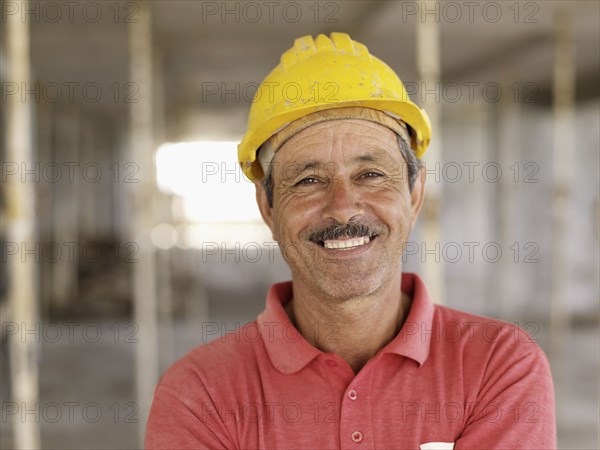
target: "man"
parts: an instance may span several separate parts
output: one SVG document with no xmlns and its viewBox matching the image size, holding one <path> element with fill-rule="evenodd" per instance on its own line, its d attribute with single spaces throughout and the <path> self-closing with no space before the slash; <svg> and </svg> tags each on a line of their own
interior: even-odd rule
<svg viewBox="0 0 600 450">
<path fill-rule="evenodd" d="M 254 323 L 192 351 L 168 370 L 157 386 L 147 428 L 147 448 L 289 448 L 304 449 L 363 448 L 400 449 L 547 449 L 556 447 L 553 388 L 546 357 L 523 331 L 507 323 L 467 314 L 433 304 L 419 276 L 402 272 L 401 256 L 424 199 L 425 179 L 419 160 L 429 143 L 430 129 L 426 114 L 411 102 L 394 72 L 346 34 L 334 33 L 324 36 L 299 38 L 264 81 L 251 108 L 248 132 L 239 146 L 239 159 L 247 176 L 255 181 L 258 207 L 292 272 L 292 282 L 275 284 L 268 293 L 265 309 Z"/>
</svg>

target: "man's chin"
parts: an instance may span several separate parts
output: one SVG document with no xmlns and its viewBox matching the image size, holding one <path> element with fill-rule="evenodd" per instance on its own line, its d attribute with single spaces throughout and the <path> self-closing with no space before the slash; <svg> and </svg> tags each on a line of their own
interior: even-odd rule
<svg viewBox="0 0 600 450">
<path fill-rule="evenodd" d="M 319 286 L 321 291 L 331 300 L 340 303 L 354 299 L 374 295 L 382 289 L 382 283 L 376 281 L 358 277 L 353 277 L 349 280 L 347 276 L 345 279 L 323 279 Z"/>
</svg>

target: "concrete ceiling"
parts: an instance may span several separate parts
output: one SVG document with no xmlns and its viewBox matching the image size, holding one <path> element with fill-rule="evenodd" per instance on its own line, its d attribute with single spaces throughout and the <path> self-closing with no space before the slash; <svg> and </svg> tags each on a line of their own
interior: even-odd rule
<svg viewBox="0 0 600 450">
<path fill-rule="evenodd" d="M 291 46 L 295 38 L 303 35 L 344 31 L 365 44 L 373 54 L 387 62 L 405 82 L 416 82 L 415 28 L 423 13 L 424 2 L 379 1 L 213 2 L 164 0 L 148 2 L 153 12 L 153 27 L 158 69 L 163 73 L 163 92 L 168 136 L 172 139 L 182 138 L 191 123 L 203 116 L 213 134 L 241 135 L 249 103 L 246 99 L 221 101 L 219 96 L 203 102 L 201 92 L 203 83 L 224 82 L 231 87 L 259 81 L 277 64 L 280 54 Z M 442 79 L 447 82 L 486 81 L 536 83 L 542 93 L 550 91 L 553 72 L 554 21 L 557 14 L 569 14 L 572 20 L 577 63 L 578 97 L 598 96 L 600 57 L 600 1 L 486 2 L 441 2 L 437 14 L 441 28 Z M 41 83 L 96 82 L 103 87 L 103 96 L 98 103 L 82 102 L 82 107 L 115 117 L 126 114 L 127 106 L 123 101 L 129 79 L 128 19 L 138 18 L 139 2 L 105 2 L 76 2 L 72 18 L 66 2 L 33 2 L 39 16 L 28 16 L 31 26 L 31 53 L 35 79 Z M 59 4 L 61 18 L 55 21 L 56 13 L 47 7 L 51 3 Z M 102 15 L 95 22 L 98 9 Z M 120 93 L 115 101 L 115 87 Z"/>
</svg>

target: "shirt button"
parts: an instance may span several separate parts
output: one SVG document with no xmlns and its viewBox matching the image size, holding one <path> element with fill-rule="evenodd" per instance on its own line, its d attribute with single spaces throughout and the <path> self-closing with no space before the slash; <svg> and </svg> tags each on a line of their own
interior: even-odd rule
<svg viewBox="0 0 600 450">
<path fill-rule="evenodd" d="M 337 363 L 335 361 L 331 360 L 327 359 L 329 360 L 326 360 L 326 364 L 331 367 L 333 367 L 337 366 Z"/>
<path fill-rule="evenodd" d="M 354 442 L 358 443 L 362 441 L 363 437 L 362 433 L 358 431 L 356 431 L 352 433 L 351 438 Z"/>
<path fill-rule="evenodd" d="M 357 396 L 357 392 L 353 389 L 348 392 L 348 397 L 352 400 L 356 400 Z"/>
</svg>

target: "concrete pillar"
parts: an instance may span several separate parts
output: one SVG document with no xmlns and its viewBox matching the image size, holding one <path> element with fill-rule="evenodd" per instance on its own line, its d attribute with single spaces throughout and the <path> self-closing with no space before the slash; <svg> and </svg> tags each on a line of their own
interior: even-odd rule
<svg viewBox="0 0 600 450">
<path fill-rule="evenodd" d="M 32 330 L 40 326 L 38 310 L 38 273 L 35 258 L 29 254 L 26 258 L 12 257 L 3 269 L 9 272 L 9 286 L 8 299 L 13 320 L 20 329 Z M 35 204 L 35 182 L 21 182 L 21 176 L 9 176 L 3 186 L 6 203 L 6 227 L 7 241 L 16 243 L 21 250 L 34 248 L 37 240 Z M 39 344 L 35 338 L 30 335 L 23 339 L 20 332 L 11 336 L 9 345 L 12 395 L 12 401 L 21 407 L 33 410 L 38 402 L 38 366 Z M 23 164 L 28 168 L 33 168 L 34 159 L 32 141 L 33 135 L 31 101 L 22 102 L 20 95 L 9 95 L 6 104 L 6 122 L 7 162 L 16 163 L 20 169 Z M 5 43 L 8 81 L 31 86 L 30 59 L 30 40 L 29 21 L 22 21 L 19 15 L 6 15 Z M 12 422 L 14 434 L 13 446 L 17 449 L 35 449 L 41 446 L 39 425 L 36 421 L 34 415 L 27 415 L 23 421 L 20 414 L 16 414 Z M 28 7 L 27 1 L 22 1 L 22 8 Z"/>
<path fill-rule="evenodd" d="M 575 115 L 575 60 L 573 34 L 571 16 L 567 9 L 558 12 L 555 18 L 555 50 L 554 73 L 553 168 L 552 235 L 552 281 L 550 303 L 550 324 L 549 328 L 550 340 L 550 357 L 553 364 L 553 373 L 557 387 L 556 396 L 558 411 L 562 411 L 561 405 L 566 401 L 564 388 L 567 376 L 564 370 L 564 351 L 570 327 L 570 317 L 568 283 L 569 277 L 569 247 L 567 242 L 570 213 L 572 175 L 574 164 L 576 130 Z"/>
<path fill-rule="evenodd" d="M 440 51 L 440 28 L 433 15 L 429 14 L 425 20 L 417 21 L 416 33 L 417 55 L 417 66 L 421 87 L 420 91 L 440 89 L 441 56 Z M 442 246 L 441 223 L 441 184 L 429 181 L 426 185 L 426 195 L 423 207 L 423 233 L 424 245 L 432 249 L 438 241 Z M 424 162 L 431 168 L 435 167 L 436 162 L 443 163 L 442 158 L 441 103 L 435 100 L 427 101 L 423 105 L 430 118 L 433 133 L 430 146 L 424 158 Z M 443 262 L 437 263 L 431 255 L 425 256 L 424 275 L 428 288 L 435 302 L 444 303 L 444 273 Z M 436 1 L 426 0 L 422 6 L 423 9 L 434 10 Z"/>
<path fill-rule="evenodd" d="M 564 339 L 570 325 L 570 312 L 568 306 L 568 285 L 569 253 L 567 243 L 569 212 L 572 179 L 573 159 L 576 150 L 575 141 L 576 136 L 575 109 L 575 68 L 576 68 L 571 18 L 569 12 L 565 10 L 557 14 L 555 20 L 554 102 L 553 145 L 553 175 L 554 183 L 552 212 L 553 216 L 552 287 L 551 302 L 550 331 L 552 339 L 552 352 L 560 354 Z"/>
<path fill-rule="evenodd" d="M 72 179 L 66 171 L 60 181 L 52 187 L 54 199 L 52 217 L 53 226 L 52 241 L 65 250 L 68 245 L 79 244 L 79 222 L 80 188 L 81 180 L 78 174 L 82 167 L 80 157 L 80 118 L 79 111 L 73 107 L 56 109 L 55 131 L 56 137 L 53 152 L 54 158 L 60 165 L 77 164 L 74 171 L 76 175 Z M 52 281 L 51 288 L 51 309 L 58 310 L 66 308 L 69 301 L 74 300 L 78 288 L 77 267 L 77 262 L 70 258 L 64 257 L 51 264 Z M 80 251 L 82 247 L 75 247 L 76 252 Z"/>
<path fill-rule="evenodd" d="M 555 18 L 555 49 L 554 76 L 553 165 L 552 234 L 552 283 L 551 287 L 549 339 L 550 347 L 549 357 L 552 363 L 558 416 L 559 421 L 564 410 L 561 406 L 567 402 L 568 375 L 565 371 L 565 345 L 568 337 L 571 320 L 569 306 L 568 278 L 569 272 L 568 220 L 572 217 L 569 210 L 571 193 L 573 159 L 576 150 L 575 141 L 576 136 L 575 129 L 575 61 L 573 35 L 571 16 L 567 9 L 558 12 Z"/>
<path fill-rule="evenodd" d="M 79 160 L 82 168 L 85 167 L 89 168 L 89 172 L 77 191 L 79 191 L 77 212 L 79 227 L 79 236 L 86 241 L 90 239 L 94 239 L 98 236 L 97 217 L 97 197 L 102 191 L 102 182 L 104 177 L 110 177 L 107 169 L 107 165 L 103 163 L 102 152 L 95 147 L 95 139 L 96 127 L 93 120 L 80 120 L 79 135 Z M 100 169 L 98 182 L 94 182 L 97 175 L 96 170 L 99 166 Z"/>
<path fill-rule="evenodd" d="M 499 224 L 499 240 L 504 255 L 499 262 L 500 273 L 491 273 L 490 281 L 496 294 L 495 303 L 498 307 L 492 312 L 499 315 L 505 319 L 520 319 L 514 316 L 521 307 L 523 281 L 521 262 L 516 262 L 511 256 L 511 247 L 516 241 L 519 248 L 519 256 L 523 251 L 523 244 L 518 232 L 518 198 L 519 190 L 527 188 L 522 183 L 522 173 L 524 169 L 521 163 L 521 148 L 522 144 L 521 131 L 522 117 L 521 104 L 511 95 L 504 95 L 498 104 L 497 139 L 497 162 L 504 173 L 497 186 L 498 190 L 497 217 Z M 501 86 L 510 86 L 515 78 L 512 66 L 502 73 L 503 81 Z M 515 180 L 514 171 L 510 170 L 511 166 L 518 169 L 519 178 Z"/>
<path fill-rule="evenodd" d="M 48 164 L 56 161 L 52 156 L 53 130 L 54 123 L 53 118 L 55 105 L 40 101 L 36 106 L 36 125 L 37 130 L 36 149 L 36 157 L 42 168 Z M 53 217 L 53 210 L 56 199 L 55 195 L 56 183 L 43 183 L 37 190 L 36 194 L 37 206 L 38 234 L 41 245 L 52 241 L 52 236 L 54 224 Z M 50 313 L 52 297 L 52 269 L 54 262 L 42 257 L 40 267 L 39 304 L 39 317 L 48 317 Z"/>
<path fill-rule="evenodd" d="M 137 398 L 140 414 L 140 440 L 143 437 L 155 385 L 159 377 L 158 348 L 156 261 L 156 252 L 151 240 L 151 234 L 154 223 L 153 212 L 155 178 L 154 161 L 155 144 L 153 133 L 154 112 L 153 105 L 153 59 L 151 2 L 140 2 L 136 23 L 130 23 L 129 34 L 130 56 L 130 79 L 139 86 L 137 102 L 130 103 L 130 143 L 131 161 L 139 166 L 138 182 L 131 185 L 131 218 L 130 239 L 140 247 L 136 257 L 138 261 L 133 267 L 134 319 L 139 327 L 139 338 L 136 355 L 136 382 Z"/>
<path fill-rule="evenodd" d="M 174 311 L 172 281 L 172 266 L 173 248 L 157 250 L 156 268 L 158 313 L 160 343 L 159 348 L 159 354 L 172 355 L 176 352 L 175 344 L 173 320 Z M 164 52 L 160 46 L 155 46 L 153 50 L 154 68 L 153 98 L 154 110 L 154 137 L 156 144 L 166 142 L 165 92 L 164 68 Z M 155 218 L 157 222 L 171 224 L 173 219 L 171 212 L 171 197 L 157 191 Z"/>
</svg>

